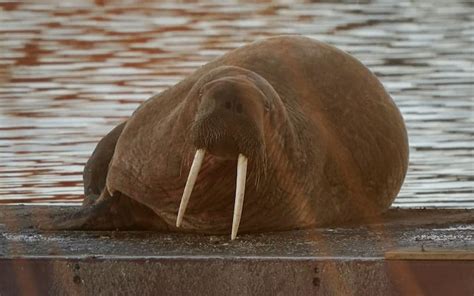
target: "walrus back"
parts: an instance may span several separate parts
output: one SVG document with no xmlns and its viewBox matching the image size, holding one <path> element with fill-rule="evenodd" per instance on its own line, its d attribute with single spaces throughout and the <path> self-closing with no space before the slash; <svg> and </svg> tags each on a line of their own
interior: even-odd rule
<svg viewBox="0 0 474 296">
<path fill-rule="evenodd" d="M 315 199 L 315 209 L 325 199 L 324 205 L 338 209 L 339 217 L 352 216 L 357 213 L 363 216 L 370 216 L 389 207 L 401 188 L 408 166 L 408 139 L 402 115 L 391 98 L 375 75 L 356 59 L 348 54 L 327 44 L 303 37 L 288 37 L 271 38 L 237 49 L 218 59 L 217 63 L 238 66 L 254 71 L 266 79 L 276 90 L 287 108 L 295 111 L 289 113 L 297 130 L 309 129 L 301 124 L 310 124 L 310 128 L 318 137 L 308 137 L 313 142 L 304 142 L 306 154 L 312 154 L 313 147 L 324 147 L 325 154 L 323 174 L 319 172 L 322 161 L 319 154 L 314 157 L 313 168 L 318 171 L 315 175 L 322 179 L 314 184 L 323 187 L 314 190 L 314 194 L 320 195 Z M 307 120 L 302 121 L 297 118 L 302 116 Z"/>
</svg>

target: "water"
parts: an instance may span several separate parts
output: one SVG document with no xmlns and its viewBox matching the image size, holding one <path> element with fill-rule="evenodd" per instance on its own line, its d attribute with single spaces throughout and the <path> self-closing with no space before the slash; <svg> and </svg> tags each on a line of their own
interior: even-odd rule
<svg viewBox="0 0 474 296">
<path fill-rule="evenodd" d="M 93 4 L 61 0 L 61 4 L 36 4 L 0 3 L 0 203 L 21 203 L 78 204 L 82 197 L 82 168 L 98 140 L 117 124 L 127 118 L 142 101 L 181 80 L 199 66 L 231 49 L 260 38 L 280 34 L 302 34 L 328 42 L 356 56 L 377 74 L 393 97 L 405 117 L 409 133 L 411 149 L 410 169 L 402 190 L 394 205 L 405 207 L 474 207 L 474 115 L 473 111 L 474 77 L 474 7 L 472 2 L 450 1 L 449 5 L 441 1 L 362 1 L 358 4 L 318 3 L 287 4 L 261 1 L 244 5 L 228 1 L 212 4 L 97 1 Z"/>
</svg>

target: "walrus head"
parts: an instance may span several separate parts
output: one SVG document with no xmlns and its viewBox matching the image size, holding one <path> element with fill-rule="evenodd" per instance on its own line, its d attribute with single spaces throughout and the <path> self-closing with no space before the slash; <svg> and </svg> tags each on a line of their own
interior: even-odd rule
<svg viewBox="0 0 474 296">
<path fill-rule="evenodd" d="M 201 92 L 201 101 L 191 131 L 192 140 L 196 148 L 203 149 L 216 156 L 228 159 L 235 159 L 240 153 L 253 159 L 261 157 L 264 142 L 263 135 L 263 122 L 265 113 L 269 110 L 270 102 L 255 84 L 244 76 L 234 76 L 217 79 L 205 84 Z"/>
<path fill-rule="evenodd" d="M 239 226 L 243 203 L 247 173 L 247 166 L 248 160 L 257 164 L 253 167 L 264 168 L 266 159 L 265 142 L 265 127 L 269 125 L 271 113 L 276 103 L 280 103 L 278 95 L 271 85 L 258 74 L 241 68 L 228 66 L 217 69 L 197 83 L 199 87 L 198 96 L 199 97 L 197 111 L 190 129 L 191 140 L 196 149 L 196 153 L 183 194 L 177 218 L 177 228 L 181 224 L 187 204 L 206 152 L 223 159 L 238 159 L 237 169 L 236 193 L 231 238 L 235 239 Z"/>
</svg>

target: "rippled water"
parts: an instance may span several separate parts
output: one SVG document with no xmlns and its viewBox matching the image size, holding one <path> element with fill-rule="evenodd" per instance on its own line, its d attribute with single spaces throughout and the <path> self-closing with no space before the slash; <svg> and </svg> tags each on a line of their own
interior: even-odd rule
<svg viewBox="0 0 474 296">
<path fill-rule="evenodd" d="M 105 1 L 78 5 L 63 0 L 60 4 L 34 4 L 0 3 L 0 203 L 17 202 L 79 203 L 82 195 L 82 169 L 96 142 L 118 123 L 128 117 L 140 102 L 176 83 L 199 66 L 231 49 L 260 38 L 280 34 L 303 34 L 330 43 L 351 53 L 361 60 L 378 75 L 404 114 L 409 131 L 411 150 L 411 161 L 408 176 L 395 206 L 412 206 L 474 207 L 474 119 L 473 106 L 474 7 L 472 2 L 448 1 L 364 1 L 360 4 L 308 3 L 293 4 L 277 3 L 237 4 L 231 1 L 212 4 L 133 3 L 123 4 Z"/>
</svg>

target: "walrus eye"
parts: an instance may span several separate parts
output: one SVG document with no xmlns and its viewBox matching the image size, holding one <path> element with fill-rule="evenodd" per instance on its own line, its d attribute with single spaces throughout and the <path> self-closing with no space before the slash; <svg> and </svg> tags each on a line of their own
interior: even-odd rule
<svg viewBox="0 0 474 296">
<path fill-rule="evenodd" d="M 242 154 L 239 154 L 237 167 L 236 190 L 234 209 L 231 237 L 233 241 L 237 235 L 242 213 L 245 191 L 245 187 L 247 170 L 248 158 Z M 188 203 L 200 169 L 205 153 L 205 149 L 198 149 L 196 152 L 185 187 L 181 201 L 177 217 L 176 226 L 180 227 Z"/>
</svg>

